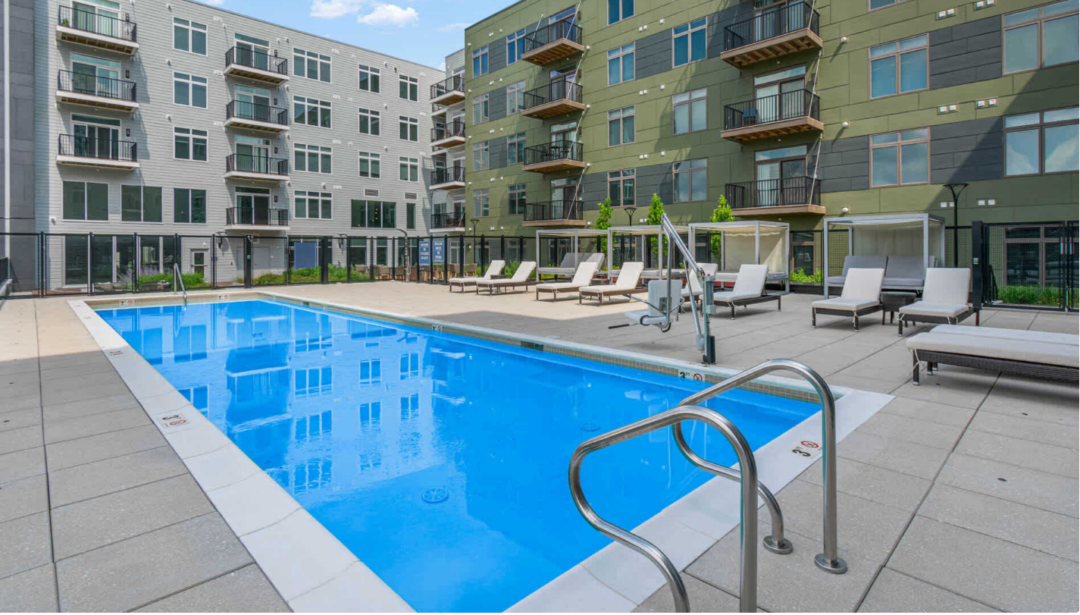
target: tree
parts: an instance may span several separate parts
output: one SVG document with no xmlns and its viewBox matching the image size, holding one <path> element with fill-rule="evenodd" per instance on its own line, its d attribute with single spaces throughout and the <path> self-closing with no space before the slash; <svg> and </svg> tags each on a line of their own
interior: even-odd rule
<svg viewBox="0 0 1080 615">
<path fill-rule="evenodd" d="M 722 194 L 718 200 L 718 205 L 711 215 L 710 222 L 726 222 L 735 220 L 730 207 L 727 203 L 727 199 Z M 720 263 L 721 257 L 721 235 L 717 233 L 712 235 L 711 240 L 711 250 L 714 262 Z"/>
<path fill-rule="evenodd" d="M 595 227 L 598 230 L 604 230 L 611 227 L 611 219 L 614 214 L 610 197 L 598 204 L 599 214 Z M 600 252 L 606 254 L 607 249 L 606 242 L 606 237 L 600 237 L 598 240 L 598 247 Z"/>
<path fill-rule="evenodd" d="M 654 193 L 650 204 L 647 219 L 648 224 L 657 226 L 661 224 L 661 219 L 665 211 L 664 204 L 657 194 Z M 651 252 L 658 257 L 657 263 L 660 263 L 657 247 L 657 239 L 652 236 L 649 240 L 651 248 Z M 667 242 L 665 237 L 664 247 L 666 248 Z"/>
</svg>

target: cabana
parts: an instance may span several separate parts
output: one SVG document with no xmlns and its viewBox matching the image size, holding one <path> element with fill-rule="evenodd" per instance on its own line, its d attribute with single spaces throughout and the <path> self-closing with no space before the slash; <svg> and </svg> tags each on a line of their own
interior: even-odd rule
<svg viewBox="0 0 1080 615">
<path fill-rule="evenodd" d="M 790 290 L 789 283 L 789 267 L 790 241 L 789 224 L 784 222 L 749 220 L 741 221 L 694 223 L 689 224 L 690 240 L 689 246 L 696 246 L 695 237 L 696 233 L 721 233 L 721 258 L 715 280 L 723 282 L 735 282 L 740 268 L 743 264 L 768 265 L 767 282 L 783 283 L 786 291 Z"/>
<path fill-rule="evenodd" d="M 560 259 L 558 255 L 558 247 L 556 243 L 556 253 L 558 264 L 551 262 L 549 266 L 537 266 L 535 273 L 536 280 L 539 281 L 541 275 L 552 275 L 569 277 L 573 276 L 579 264 L 595 252 L 581 253 L 582 244 L 608 235 L 607 230 L 595 229 L 547 229 L 536 231 L 536 261 L 538 265 L 542 265 L 545 261 L 542 255 L 544 248 L 544 239 L 570 239 L 570 249 Z"/>
<path fill-rule="evenodd" d="M 843 286 L 843 276 L 828 276 L 828 269 L 831 255 L 829 244 L 830 231 L 846 230 L 848 234 L 846 256 L 851 257 L 876 257 L 886 261 L 883 289 L 921 291 L 922 283 L 918 281 L 925 278 L 925 270 L 943 262 L 946 250 L 945 221 L 941 217 L 926 213 L 834 217 L 824 219 L 824 274 L 823 295 L 828 298 L 830 286 Z M 900 271 L 898 266 L 909 261 L 917 263 L 914 271 Z"/>
<path fill-rule="evenodd" d="M 661 272 L 666 268 L 666 253 L 659 247 L 657 256 L 652 255 L 648 239 L 654 237 L 658 239 L 658 246 L 663 246 L 663 231 L 661 225 L 643 225 L 639 226 L 612 227 L 607 229 L 607 254 L 609 275 L 612 279 L 618 275 L 619 271 L 615 269 L 614 252 L 615 235 L 634 236 L 635 243 L 634 252 L 636 256 L 629 259 L 646 263 L 646 267 L 641 275 L 641 279 L 658 279 L 665 275 Z M 675 226 L 676 230 L 682 235 L 689 235 L 689 226 Z M 674 268 L 673 275 L 681 276 L 686 272 L 680 268 Z M 677 263 L 681 259 L 676 252 Z"/>
</svg>

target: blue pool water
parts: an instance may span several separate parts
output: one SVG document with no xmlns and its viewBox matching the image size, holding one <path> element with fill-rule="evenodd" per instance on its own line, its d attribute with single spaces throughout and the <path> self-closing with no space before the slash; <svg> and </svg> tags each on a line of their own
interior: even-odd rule
<svg viewBox="0 0 1080 615">
<path fill-rule="evenodd" d="M 705 384 L 614 366 L 271 301 L 107 310 L 98 313 L 224 433 L 417 611 L 502 611 L 610 543 L 581 518 L 568 494 L 567 467 L 574 448 L 585 439 L 672 407 Z M 632 529 L 710 478 L 686 462 L 665 429 L 594 454 L 585 463 L 581 480 L 596 511 L 623 527 Z M 736 390 L 709 403 L 737 424 L 755 450 L 819 410 L 818 405 Z M 694 449 L 727 466 L 737 461 L 721 435 L 698 424 L 685 428 Z"/>
</svg>

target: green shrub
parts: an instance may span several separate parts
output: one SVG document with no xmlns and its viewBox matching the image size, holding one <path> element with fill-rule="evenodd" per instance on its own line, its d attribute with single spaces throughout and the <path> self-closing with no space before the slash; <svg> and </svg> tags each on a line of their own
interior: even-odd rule
<svg viewBox="0 0 1080 615">
<path fill-rule="evenodd" d="M 804 270 L 800 268 L 791 273 L 789 277 L 790 282 L 798 284 L 820 284 L 824 281 L 821 269 L 815 269 L 814 274 L 810 275 L 805 274 Z"/>
<path fill-rule="evenodd" d="M 1004 286 L 999 288 L 998 297 L 1004 304 L 1025 305 L 1049 306 L 1058 307 L 1062 301 L 1059 288 L 1032 286 Z"/>
<path fill-rule="evenodd" d="M 162 282 L 169 282 L 171 289 L 173 281 L 173 273 L 160 273 L 158 274 L 139 276 L 138 281 L 139 287 L 142 288 L 148 285 L 155 284 Z M 204 279 L 202 274 L 196 273 L 183 273 L 181 276 L 185 289 L 203 288 L 210 286 Z"/>
<path fill-rule="evenodd" d="M 520 265 L 520 261 L 512 261 L 504 266 L 503 274 L 509 277 L 513 276 Z"/>
</svg>

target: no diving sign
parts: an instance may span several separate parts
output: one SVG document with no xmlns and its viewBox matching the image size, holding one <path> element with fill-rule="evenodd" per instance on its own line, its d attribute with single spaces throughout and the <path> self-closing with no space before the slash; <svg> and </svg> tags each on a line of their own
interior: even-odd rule
<svg viewBox="0 0 1080 615">
<path fill-rule="evenodd" d="M 691 379 L 696 381 L 703 382 L 704 380 L 704 374 L 700 372 L 693 372 L 685 370 L 679 370 L 679 377 L 685 379 Z"/>
<path fill-rule="evenodd" d="M 180 413 L 176 413 L 164 416 L 158 418 L 161 423 L 163 429 L 169 429 L 183 426 L 188 424 L 188 420 Z"/>
</svg>

